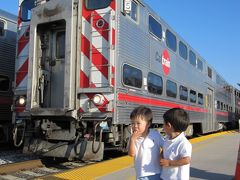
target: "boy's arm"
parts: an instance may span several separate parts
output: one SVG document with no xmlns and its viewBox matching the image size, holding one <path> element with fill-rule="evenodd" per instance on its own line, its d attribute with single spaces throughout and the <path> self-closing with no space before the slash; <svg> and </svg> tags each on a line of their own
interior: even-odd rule
<svg viewBox="0 0 240 180">
<path fill-rule="evenodd" d="M 173 166 L 180 166 L 185 165 L 190 163 L 191 159 L 190 157 L 184 157 L 178 160 L 161 159 L 160 160 L 160 165 L 164 167 Z"/>
</svg>

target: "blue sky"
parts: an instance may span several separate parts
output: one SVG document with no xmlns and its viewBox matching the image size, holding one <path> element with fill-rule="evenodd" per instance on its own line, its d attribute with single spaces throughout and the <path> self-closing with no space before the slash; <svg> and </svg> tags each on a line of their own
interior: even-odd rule
<svg viewBox="0 0 240 180">
<path fill-rule="evenodd" d="M 240 16 L 240 0 L 203 0 L 199 1 L 189 0 L 144 0 L 163 19 L 187 42 L 206 60 L 223 76 L 225 80 L 236 87 L 237 87 L 237 83 L 240 83 L 240 22 L 239 24 Z M 17 14 L 18 0 L 0 0 L 0 8 L 12 13 Z"/>
</svg>

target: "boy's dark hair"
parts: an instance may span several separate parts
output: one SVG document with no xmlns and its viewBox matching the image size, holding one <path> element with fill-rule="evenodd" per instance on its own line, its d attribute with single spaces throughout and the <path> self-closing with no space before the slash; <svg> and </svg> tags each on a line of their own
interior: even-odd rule
<svg viewBox="0 0 240 180">
<path fill-rule="evenodd" d="M 151 109 L 147 107 L 143 106 L 140 106 L 136 108 L 131 112 L 130 116 L 130 120 L 131 118 L 132 120 L 138 117 L 142 117 L 146 120 L 151 124 L 152 123 L 153 115 Z"/>
<path fill-rule="evenodd" d="M 176 133 L 177 132 L 182 132 L 186 130 L 188 126 L 190 121 L 187 112 L 180 108 L 173 108 L 169 110 L 164 113 L 163 118 L 165 123 L 170 123 L 173 127 Z"/>
</svg>

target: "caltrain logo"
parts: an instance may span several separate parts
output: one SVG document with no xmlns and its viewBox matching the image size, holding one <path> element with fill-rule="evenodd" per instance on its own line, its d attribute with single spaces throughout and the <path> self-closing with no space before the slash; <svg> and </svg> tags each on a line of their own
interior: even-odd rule
<svg viewBox="0 0 240 180">
<path fill-rule="evenodd" d="M 163 71 L 165 75 L 168 75 L 170 71 L 170 57 L 168 51 L 165 49 L 162 53 L 162 65 Z"/>
</svg>

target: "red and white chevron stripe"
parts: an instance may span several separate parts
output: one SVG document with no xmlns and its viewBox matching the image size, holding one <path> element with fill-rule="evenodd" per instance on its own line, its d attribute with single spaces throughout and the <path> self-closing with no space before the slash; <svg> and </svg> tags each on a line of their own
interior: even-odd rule
<svg viewBox="0 0 240 180">
<path fill-rule="evenodd" d="M 109 7 L 103 9 L 92 11 L 87 10 L 83 3 L 82 17 L 81 52 L 81 61 L 80 84 L 80 88 L 98 88 L 103 87 L 114 86 L 115 81 L 114 76 L 115 70 L 113 61 L 115 52 L 113 47 L 115 44 L 115 24 L 112 20 L 111 17 L 115 16 L 115 11 L 116 5 L 114 0 Z M 105 112 L 107 109 L 107 104 L 114 98 L 112 94 L 101 94 L 104 96 L 105 100 L 103 105 L 91 108 L 91 111 Z M 90 98 L 91 100 L 94 94 L 81 94 L 80 108 L 81 107 L 80 111 L 84 112 L 88 111 L 88 103 Z M 102 26 L 96 24 L 100 21 Z M 109 72 L 109 65 L 111 68 L 111 72 Z"/>
<path fill-rule="evenodd" d="M 17 50 L 16 54 L 15 71 L 15 93 L 17 94 L 21 93 L 21 95 L 26 95 L 27 91 L 27 76 L 28 72 L 29 52 L 29 45 L 30 25 L 30 21 L 28 22 L 23 22 L 21 18 L 21 4 L 22 4 L 24 0 L 19 0 L 18 16 L 17 27 L 18 25 L 17 32 L 18 30 L 17 41 Z M 15 111 L 18 112 L 23 112 L 25 109 L 25 107 L 19 106 L 16 103 Z"/>
<path fill-rule="evenodd" d="M 17 56 L 15 68 L 16 72 L 15 84 L 16 90 L 20 89 L 21 90 L 27 90 L 27 82 L 28 66 L 29 48 L 29 36 L 30 26 L 30 22 L 22 22 L 21 17 L 21 9 L 20 7 L 23 1 L 24 0 L 19 0 L 18 22 L 18 30 L 17 49 Z"/>
</svg>

